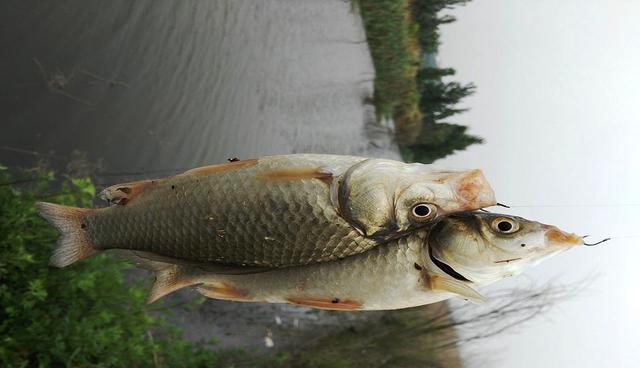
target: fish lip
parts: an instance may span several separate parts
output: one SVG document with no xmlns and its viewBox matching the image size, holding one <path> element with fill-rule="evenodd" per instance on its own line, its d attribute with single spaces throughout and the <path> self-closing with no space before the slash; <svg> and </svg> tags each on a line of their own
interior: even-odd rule
<svg viewBox="0 0 640 368">
<path fill-rule="evenodd" d="M 542 227 L 545 231 L 545 240 L 547 244 L 562 247 L 569 247 L 583 245 L 584 243 L 584 239 L 576 234 L 564 232 L 555 226 L 551 225 L 543 225 Z"/>
<path fill-rule="evenodd" d="M 473 282 L 456 271 L 449 265 L 444 262 L 439 260 L 433 255 L 432 248 L 429 244 L 427 247 L 430 260 L 442 271 L 448 275 L 460 281 Z"/>
</svg>

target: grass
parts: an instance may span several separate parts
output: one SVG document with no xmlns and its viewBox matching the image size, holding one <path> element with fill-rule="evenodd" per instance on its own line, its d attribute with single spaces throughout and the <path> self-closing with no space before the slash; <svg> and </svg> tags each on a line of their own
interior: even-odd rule
<svg viewBox="0 0 640 368">
<path fill-rule="evenodd" d="M 33 205 L 39 199 L 67 205 L 89 207 L 95 195 L 95 188 L 88 179 L 63 178 L 55 179 L 52 173 L 35 170 L 19 173 L 10 173 L 8 169 L 0 165 L 0 337 L 0 367 L 60 367 L 64 366 L 93 367 L 281 367 L 287 360 L 286 355 L 262 356 L 239 350 L 213 352 L 207 344 L 194 344 L 184 339 L 180 330 L 167 324 L 159 313 L 154 313 L 144 302 L 147 291 L 138 283 L 125 282 L 124 271 L 128 266 L 123 262 L 106 255 L 98 255 L 66 269 L 53 269 L 48 266 L 48 259 L 57 238 L 57 232 L 37 215 Z"/>
</svg>

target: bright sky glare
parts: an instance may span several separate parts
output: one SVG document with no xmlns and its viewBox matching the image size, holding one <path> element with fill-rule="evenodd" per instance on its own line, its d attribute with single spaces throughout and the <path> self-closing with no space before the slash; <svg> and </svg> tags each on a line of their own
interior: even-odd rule
<svg viewBox="0 0 640 368">
<path fill-rule="evenodd" d="M 640 359 L 640 167 L 640 23 L 640 2 L 629 0 L 604 1 L 592 0 L 551 1 L 475 0 L 468 5 L 450 12 L 458 18 L 457 22 L 443 27 L 439 64 L 457 69 L 456 81 L 473 81 L 478 87 L 476 94 L 465 101 L 470 111 L 456 118 L 462 124 L 469 125 L 472 133 L 485 138 L 486 143 L 437 162 L 444 167 L 481 167 L 495 189 L 499 201 L 519 207 L 506 211 L 531 219 L 554 224 L 567 231 L 592 235 L 594 239 L 611 236 L 614 240 L 598 247 L 574 249 L 546 261 L 521 277 L 499 283 L 497 288 L 526 283 L 526 279 L 567 283 L 598 273 L 596 280 L 581 296 L 563 303 L 514 334 L 506 334 L 477 346 L 497 354 L 486 365 L 493 367 L 636 367 Z"/>
</svg>

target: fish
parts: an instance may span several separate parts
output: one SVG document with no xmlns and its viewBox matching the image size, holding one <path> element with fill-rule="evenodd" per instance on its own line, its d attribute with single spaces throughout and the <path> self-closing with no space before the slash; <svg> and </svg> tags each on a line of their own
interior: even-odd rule
<svg viewBox="0 0 640 368">
<path fill-rule="evenodd" d="M 294 154 L 258 158 L 196 168 L 174 176 L 113 185 L 101 192 L 100 197 L 112 204 L 105 208 L 76 208 L 41 202 L 36 205 L 41 215 L 62 233 L 50 262 L 52 266 L 63 267 L 106 249 L 136 250 L 179 261 L 216 264 L 218 271 L 246 273 L 277 267 L 290 267 L 337 260 L 359 254 L 428 226 L 438 219 L 449 214 L 491 206 L 496 203 L 494 192 L 480 170 L 447 171 L 416 163 L 410 164 L 391 160 L 338 155 Z"/>
<path fill-rule="evenodd" d="M 262 273 L 229 275 L 212 272 L 204 266 L 154 262 L 152 256 L 132 252 L 126 258 L 136 260 L 142 267 L 153 269 L 156 274 L 156 280 L 149 294 L 148 302 L 153 302 L 170 293 L 188 286 L 195 287 L 200 294 L 210 298 L 246 302 L 285 303 L 320 309 L 349 311 L 402 309 L 428 304 L 456 297 L 482 304 L 486 299 L 477 289 L 510 276 L 517 275 L 546 258 L 585 243 L 582 237 L 565 232 L 554 226 L 509 215 L 479 212 L 447 216 L 429 229 L 421 229 L 364 253 L 337 261 L 285 268 L 275 268 Z"/>
</svg>

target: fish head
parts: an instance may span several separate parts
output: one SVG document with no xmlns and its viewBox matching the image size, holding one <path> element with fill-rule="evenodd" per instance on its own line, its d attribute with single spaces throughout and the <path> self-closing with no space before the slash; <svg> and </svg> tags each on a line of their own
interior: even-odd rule
<svg viewBox="0 0 640 368">
<path fill-rule="evenodd" d="M 441 271 L 459 280 L 470 281 L 480 286 L 485 285 L 506 277 L 518 274 L 548 257 L 578 245 L 584 244 L 582 237 L 562 231 L 556 227 L 514 216 L 490 213 L 472 212 L 472 213 L 453 215 L 441 221 L 431 229 L 423 254 Z"/>
<path fill-rule="evenodd" d="M 414 171 L 402 177 L 397 181 L 394 196 L 395 219 L 399 229 L 403 232 L 410 231 L 416 228 L 431 225 L 436 221 L 448 215 L 467 211 L 471 211 L 495 205 L 496 201 L 494 192 L 486 179 L 480 170 L 446 171 L 433 171 L 427 165 L 417 164 L 410 164 Z"/>
<path fill-rule="evenodd" d="M 495 205 L 496 201 L 493 190 L 480 170 L 447 171 L 434 169 L 430 166 L 418 163 L 408 164 L 395 161 L 375 159 L 363 161 L 348 171 L 339 185 L 336 196 L 341 215 L 366 237 L 376 238 L 386 240 L 393 239 L 418 229 L 432 225 L 441 218 L 451 214 L 478 209 Z"/>
</svg>

